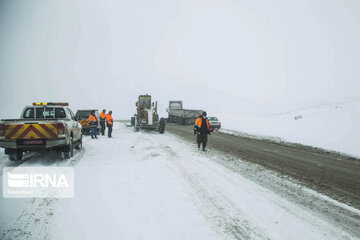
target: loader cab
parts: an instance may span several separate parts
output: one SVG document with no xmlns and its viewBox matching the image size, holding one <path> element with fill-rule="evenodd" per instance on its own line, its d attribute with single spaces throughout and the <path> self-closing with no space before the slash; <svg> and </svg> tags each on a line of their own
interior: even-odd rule
<svg viewBox="0 0 360 240">
<path fill-rule="evenodd" d="M 138 104 L 137 102 L 139 108 L 142 109 L 150 109 L 151 107 L 151 96 L 149 95 L 140 95 L 138 100 Z"/>
</svg>

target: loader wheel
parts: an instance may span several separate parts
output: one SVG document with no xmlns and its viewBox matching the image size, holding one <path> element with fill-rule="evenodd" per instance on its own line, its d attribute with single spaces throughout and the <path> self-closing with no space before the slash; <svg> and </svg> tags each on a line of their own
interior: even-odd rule
<svg viewBox="0 0 360 240">
<path fill-rule="evenodd" d="M 69 145 L 65 147 L 64 152 L 62 152 L 62 158 L 65 159 L 71 159 L 69 158 L 73 157 L 74 146 L 73 145 L 73 138 L 71 138 Z"/>
<path fill-rule="evenodd" d="M 134 127 L 136 132 L 138 132 L 140 129 L 140 125 L 138 117 L 135 119 Z"/>
<path fill-rule="evenodd" d="M 21 161 L 23 156 L 23 152 L 21 150 L 17 150 L 15 154 L 13 154 L 9 155 L 9 160 L 12 161 L 18 162 Z"/>
<path fill-rule="evenodd" d="M 162 134 L 165 132 L 165 119 L 163 118 L 161 118 L 159 124 L 159 133 Z"/>
</svg>

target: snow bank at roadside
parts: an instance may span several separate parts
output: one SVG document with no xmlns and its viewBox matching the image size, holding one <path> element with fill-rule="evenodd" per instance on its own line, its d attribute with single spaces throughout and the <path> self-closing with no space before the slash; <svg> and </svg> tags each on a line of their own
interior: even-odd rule
<svg viewBox="0 0 360 240">
<path fill-rule="evenodd" d="M 360 143 L 359 139 L 360 133 L 360 102 L 353 102 L 351 103 L 337 104 L 298 110 L 272 116 L 259 118 L 236 116 L 224 116 L 223 122 L 226 130 L 221 130 L 224 132 L 239 134 L 245 133 L 268 138 L 280 138 L 285 141 L 304 144 L 341 152 L 357 156 L 360 156 Z"/>
</svg>

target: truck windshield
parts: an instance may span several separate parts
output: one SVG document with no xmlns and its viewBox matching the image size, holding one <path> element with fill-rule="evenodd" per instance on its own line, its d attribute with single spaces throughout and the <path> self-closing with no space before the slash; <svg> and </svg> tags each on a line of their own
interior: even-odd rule
<svg viewBox="0 0 360 240">
<path fill-rule="evenodd" d="M 182 109 L 182 104 L 179 102 L 172 102 L 174 103 L 170 103 L 170 109 Z"/>
<path fill-rule="evenodd" d="M 63 108 L 45 107 L 38 107 L 34 108 L 27 108 L 24 112 L 23 118 L 27 118 L 46 119 L 50 119 L 55 118 L 59 119 L 66 118 L 66 116 L 65 112 Z M 34 113 L 35 111 L 36 113 L 36 114 Z"/>
</svg>

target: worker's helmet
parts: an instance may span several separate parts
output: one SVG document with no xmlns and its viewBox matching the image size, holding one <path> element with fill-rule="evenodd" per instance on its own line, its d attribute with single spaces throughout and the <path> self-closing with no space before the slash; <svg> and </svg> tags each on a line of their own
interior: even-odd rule
<svg viewBox="0 0 360 240">
<path fill-rule="evenodd" d="M 207 116 L 207 113 L 205 111 L 201 114 L 204 116 Z"/>
</svg>

